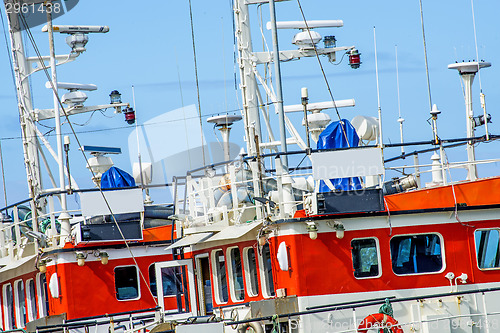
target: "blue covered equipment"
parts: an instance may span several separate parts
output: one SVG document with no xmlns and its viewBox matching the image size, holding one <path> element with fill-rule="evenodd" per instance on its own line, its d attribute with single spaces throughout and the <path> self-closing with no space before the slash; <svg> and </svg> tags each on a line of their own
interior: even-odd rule
<svg viewBox="0 0 500 333">
<path fill-rule="evenodd" d="M 332 122 L 319 136 L 317 146 L 317 150 L 326 149 L 351 148 L 358 147 L 359 139 L 355 129 L 349 121 L 343 118 L 341 121 Z M 336 191 L 337 190 L 343 191 L 352 190 L 357 190 L 362 188 L 360 179 L 358 177 L 348 178 L 329 179 Z M 320 179 L 319 192 L 328 192 L 332 191 L 323 180 Z"/>
</svg>

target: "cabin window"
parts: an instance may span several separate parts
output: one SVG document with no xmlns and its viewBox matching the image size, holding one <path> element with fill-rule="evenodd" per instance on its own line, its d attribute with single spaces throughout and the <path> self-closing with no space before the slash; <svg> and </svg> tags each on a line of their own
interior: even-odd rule
<svg viewBox="0 0 500 333">
<path fill-rule="evenodd" d="M 29 279 L 26 283 L 26 289 L 27 297 L 26 295 L 27 303 L 27 307 L 28 321 L 31 321 L 36 319 L 36 300 L 35 283 L 33 279 Z"/>
<path fill-rule="evenodd" d="M 355 239 L 351 241 L 351 247 L 353 264 L 354 274 L 355 277 L 358 278 L 377 277 L 381 275 L 380 272 L 379 256 L 377 247 L 377 243 L 376 239 L 372 238 L 365 239 Z"/>
<path fill-rule="evenodd" d="M 229 262 L 229 266 L 231 286 L 231 296 L 234 301 L 240 301 L 244 300 L 244 294 L 243 273 L 241 259 L 240 251 L 238 247 L 228 249 L 228 256 L 230 260 Z"/>
<path fill-rule="evenodd" d="M 226 268 L 224 255 L 222 250 L 217 250 L 213 252 L 212 259 L 215 277 L 214 276 L 215 286 L 215 292 L 216 298 L 218 303 L 226 303 L 228 300 L 228 292 L 226 272 Z"/>
<path fill-rule="evenodd" d="M 261 250 L 261 259 L 262 267 L 263 283 L 263 290 L 266 297 L 271 297 L 275 295 L 274 285 L 273 280 L 273 275 L 271 259 L 271 255 L 270 251 L 269 244 L 266 243 Z"/>
<path fill-rule="evenodd" d="M 38 297 L 39 317 L 41 318 L 47 316 L 49 312 L 49 305 L 47 296 L 48 292 L 47 291 L 47 287 L 46 274 L 44 273 L 39 273 L 37 276 L 37 293 Z"/>
<path fill-rule="evenodd" d="M 258 296 L 259 291 L 258 288 L 258 275 L 256 259 L 255 250 L 252 246 L 243 250 L 244 256 L 244 261 L 246 281 L 247 292 L 249 296 Z"/>
<path fill-rule="evenodd" d="M 435 234 L 421 234 L 419 235 L 409 235 L 393 237 L 390 242 L 392 265 L 393 270 L 395 274 L 415 274 L 437 272 L 443 270 L 443 264 L 441 244 L 441 240 L 439 236 Z"/>
<path fill-rule="evenodd" d="M 163 268 L 161 269 L 163 288 L 163 296 L 172 296 L 177 294 L 177 286 L 175 282 L 176 281 L 175 276 L 175 271 L 174 267 L 169 267 L 167 268 Z M 150 288 L 152 293 L 154 297 L 157 297 L 157 285 L 155 269 L 155 265 L 153 263 L 149 268 L 149 274 Z"/>
<path fill-rule="evenodd" d="M 115 277 L 115 286 L 116 296 L 118 300 L 131 300 L 139 298 L 139 281 L 138 270 L 136 266 L 125 266 L 121 267 L 116 267 L 114 271 Z"/>
<path fill-rule="evenodd" d="M 5 284 L 3 287 L 3 312 L 4 316 L 5 328 L 6 330 L 10 330 L 14 328 L 15 319 L 14 310 L 14 306 L 13 293 L 11 284 Z"/>
<path fill-rule="evenodd" d="M 18 280 L 14 282 L 15 298 L 15 305 L 16 323 L 18 328 L 25 327 L 26 323 L 26 302 L 24 284 L 22 280 Z"/>
<path fill-rule="evenodd" d="M 500 268 L 500 234 L 498 229 L 490 229 L 486 230 L 475 230 L 475 242 L 477 257 L 477 261 L 479 269 L 487 269 Z"/>
</svg>

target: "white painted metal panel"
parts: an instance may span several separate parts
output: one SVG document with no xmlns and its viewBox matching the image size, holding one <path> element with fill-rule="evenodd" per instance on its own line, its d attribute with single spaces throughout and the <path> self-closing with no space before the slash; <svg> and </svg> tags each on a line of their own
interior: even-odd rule
<svg viewBox="0 0 500 333">
<path fill-rule="evenodd" d="M 353 177 L 364 176 L 368 176 L 384 174 L 384 166 L 381 148 L 353 148 L 344 150 L 334 151 L 318 152 L 311 154 L 311 157 L 314 179 L 327 179 Z"/>
<path fill-rule="evenodd" d="M 176 326 L 175 331 L 177 333 L 197 333 L 201 332 L 206 333 L 220 333 L 224 332 L 224 324 L 223 322 L 219 322 L 217 323 L 208 323 L 200 324 L 184 325 L 180 325 Z"/>
<path fill-rule="evenodd" d="M 221 240 L 227 240 L 239 238 L 251 231 L 262 224 L 259 222 L 255 222 L 251 223 L 232 226 L 227 227 L 215 235 L 203 241 L 206 242 Z"/>
<path fill-rule="evenodd" d="M 104 191 L 103 193 L 110 207 L 109 209 L 105 201 L 101 192 L 87 192 L 81 193 L 81 208 L 83 216 L 104 215 L 110 215 L 110 208 L 113 214 L 140 212 L 144 212 L 144 206 L 143 201 L 142 190 L 138 188 L 138 189 L 119 190 L 111 191 Z"/>
<path fill-rule="evenodd" d="M 183 238 L 167 247 L 165 250 L 192 245 L 203 241 L 209 237 L 213 235 L 213 232 L 201 232 L 203 233 L 199 233 L 187 235 L 183 237 Z"/>
</svg>

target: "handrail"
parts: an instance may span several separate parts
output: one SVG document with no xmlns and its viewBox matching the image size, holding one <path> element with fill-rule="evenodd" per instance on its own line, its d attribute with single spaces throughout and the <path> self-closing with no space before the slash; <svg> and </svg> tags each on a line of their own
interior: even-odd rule
<svg viewBox="0 0 500 333">
<path fill-rule="evenodd" d="M 339 306 L 332 305 L 314 309 L 274 315 L 235 321 L 228 321 L 223 324 L 227 326 L 259 321 L 271 320 L 275 315 L 279 318 L 288 318 L 297 316 L 314 314 L 318 313 L 342 310 L 385 304 L 385 300 L 379 300 L 377 301 L 360 303 L 356 304 Z M 408 301 L 420 300 L 428 298 L 437 298 L 441 297 L 462 295 L 487 292 L 500 291 L 500 286 L 495 288 L 486 288 L 471 290 L 467 290 L 459 292 L 432 294 L 409 297 L 401 298 L 394 298 L 390 299 L 390 303 L 396 303 Z"/>
</svg>

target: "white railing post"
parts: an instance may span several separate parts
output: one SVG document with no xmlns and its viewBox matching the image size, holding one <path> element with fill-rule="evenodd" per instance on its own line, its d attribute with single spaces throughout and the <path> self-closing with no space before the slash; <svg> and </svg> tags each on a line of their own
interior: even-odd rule
<svg viewBox="0 0 500 333">
<path fill-rule="evenodd" d="M 18 210 L 17 206 L 14 206 L 13 210 L 14 220 L 14 230 L 16 237 L 16 243 L 15 247 L 16 253 L 19 253 L 20 246 L 21 240 L 21 235 L 19 223 L 20 223 L 19 219 Z"/>
</svg>

